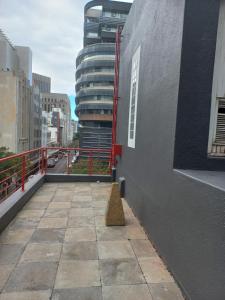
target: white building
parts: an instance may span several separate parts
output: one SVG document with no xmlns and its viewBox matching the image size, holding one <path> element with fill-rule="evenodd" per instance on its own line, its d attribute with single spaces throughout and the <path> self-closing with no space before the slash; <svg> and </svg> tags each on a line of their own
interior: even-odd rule
<svg viewBox="0 0 225 300">
<path fill-rule="evenodd" d="M 71 128 L 71 112 L 70 101 L 68 95 L 64 94 L 56 93 L 42 93 L 41 96 L 42 106 L 42 110 L 47 112 L 50 113 L 54 111 L 55 112 L 60 112 L 60 121 L 61 119 L 60 127 L 63 128 L 62 132 L 61 143 L 65 146 L 69 145 L 72 141 Z"/>
</svg>

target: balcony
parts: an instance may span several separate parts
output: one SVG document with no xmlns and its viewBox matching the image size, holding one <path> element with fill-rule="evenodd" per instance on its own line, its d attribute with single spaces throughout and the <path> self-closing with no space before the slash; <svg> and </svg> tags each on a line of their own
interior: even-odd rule
<svg viewBox="0 0 225 300">
<path fill-rule="evenodd" d="M 112 122 L 113 118 L 113 116 L 112 115 L 102 114 L 80 114 L 79 117 L 79 121 L 99 121 Z"/>
<path fill-rule="evenodd" d="M 70 183 L 66 174 L 60 178 L 54 177 L 58 182 L 48 182 L 48 169 L 43 175 L 41 166 L 44 162 L 40 160 L 40 164 L 32 180 L 28 181 L 26 176 L 22 181 L 22 185 L 0 204 L 1 217 L 4 209 L 11 204 L 12 199 L 18 192 L 20 196 L 26 194 L 23 204 L 16 206 L 7 217 L 9 222 L 13 212 L 15 216 L 0 235 L 0 288 L 2 293 L 0 299 L 24 299 L 67 299 L 117 300 L 122 297 L 126 300 L 134 299 L 148 300 L 165 299 L 179 300 L 183 298 L 172 277 L 151 243 L 125 200 L 123 202 L 126 219 L 126 227 L 106 227 L 104 221 L 105 211 L 110 192 L 111 184 L 106 182 L 88 182 L 91 177 L 86 177 L 87 182 L 77 182 L 75 178 Z M 22 171 L 34 155 L 34 152 L 18 155 L 22 162 Z M 0 167 L 4 161 L 0 159 Z"/>
</svg>

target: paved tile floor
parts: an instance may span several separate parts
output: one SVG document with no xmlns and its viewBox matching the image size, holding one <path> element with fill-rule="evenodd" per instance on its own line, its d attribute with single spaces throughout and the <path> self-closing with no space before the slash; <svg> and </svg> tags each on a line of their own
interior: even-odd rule
<svg viewBox="0 0 225 300">
<path fill-rule="evenodd" d="M 43 300 L 47 299 L 60 300 L 165 300 L 182 300 L 183 298 L 177 286 L 161 260 L 125 201 L 124 207 L 127 223 L 126 227 L 105 227 L 104 222 L 104 213 L 110 190 L 110 184 L 104 183 L 61 183 L 59 184 L 45 184 L 39 190 L 0 236 L 0 300 Z"/>
</svg>

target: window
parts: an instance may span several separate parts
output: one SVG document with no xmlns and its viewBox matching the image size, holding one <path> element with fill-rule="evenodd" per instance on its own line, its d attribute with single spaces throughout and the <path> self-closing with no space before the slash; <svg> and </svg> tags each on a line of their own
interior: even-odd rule
<svg viewBox="0 0 225 300">
<path fill-rule="evenodd" d="M 128 128 L 128 147 L 135 148 L 136 132 L 136 127 L 137 107 L 138 95 L 139 75 L 140 57 L 140 53 L 141 47 L 139 46 L 134 55 L 132 61 L 131 81 L 130 96 L 129 119 Z"/>
<path fill-rule="evenodd" d="M 98 33 L 94 32 L 88 32 L 86 36 L 89 38 L 97 38 L 98 37 Z"/>
<path fill-rule="evenodd" d="M 214 67 L 214 74 L 212 92 L 211 112 L 210 127 L 209 135 L 208 152 L 210 155 L 217 156 L 225 156 L 225 131 L 224 133 L 225 125 L 225 97 L 224 99 L 225 91 L 225 1 L 221 1 L 220 8 L 220 14 L 219 18 L 218 27 L 217 39 L 215 60 Z"/>
</svg>

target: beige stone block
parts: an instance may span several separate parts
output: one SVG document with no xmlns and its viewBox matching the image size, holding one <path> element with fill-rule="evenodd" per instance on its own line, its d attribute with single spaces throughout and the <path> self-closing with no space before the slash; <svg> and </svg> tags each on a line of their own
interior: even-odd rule
<svg viewBox="0 0 225 300">
<path fill-rule="evenodd" d="M 157 254 L 155 250 L 151 244 L 148 240 L 131 240 L 130 242 L 134 251 L 136 256 L 139 257 L 148 257 L 157 256 Z"/>
<path fill-rule="evenodd" d="M 130 258 L 135 257 L 135 256 L 129 241 L 99 241 L 98 244 L 99 258 L 102 259 L 111 259 Z"/>
<path fill-rule="evenodd" d="M 121 226 L 125 225 L 125 220 L 123 208 L 122 201 L 120 197 L 119 187 L 118 183 L 113 183 L 110 197 L 107 207 L 106 214 L 106 226 Z"/>
<path fill-rule="evenodd" d="M 60 208 L 64 209 L 69 208 L 71 207 L 71 203 L 69 202 L 59 202 L 53 201 L 55 202 L 51 202 L 48 207 L 48 209 L 53 209 Z"/>
<path fill-rule="evenodd" d="M 67 222 L 68 218 L 42 218 L 39 224 L 38 228 L 66 228 L 67 224 Z"/>
<path fill-rule="evenodd" d="M 96 236 L 95 229 L 91 227 L 82 227 L 80 228 L 68 228 L 66 231 L 65 238 L 65 242 L 70 242 L 70 243 L 74 242 L 83 241 L 96 241 Z"/>
<path fill-rule="evenodd" d="M 28 244 L 21 258 L 20 262 L 29 262 L 48 261 L 59 261 L 60 254 L 62 245 L 58 243 L 59 244 L 45 244 L 43 243 L 39 244 L 33 243 L 35 244 Z"/>
<path fill-rule="evenodd" d="M 0 295 L 0 300 L 49 300 L 51 295 L 51 290 L 47 290 L 45 291 L 34 291 L 20 292 L 4 293 Z"/>
<path fill-rule="evenodd" d="M 27 243 L 30 239 L 34 231 L 34 229 L 18 229 L 16 230 L 8 230 L 4 231 L 2 235 L 0 237 L 0 244 L 23 244 Z"/>
<path fill-rule="evenodd" d="M 147 283 L 157 283 L 174 282 L 174 280 L 173 278 L 168 271 L 162 261 L 159 257 L 150 257 L 148 258 L 140 258 L 138 259 L 143 273 L 145 277 Z"/>
<path fill-rule="evenodd" d="M 59 265 L 57 276 L 56 275 L 55 289 L 66 289 L 78 287 L 84 287 L 99 286 L 101 285 L 100 280 L 98 261 L 93 260 L 91 261 L 62 261 Z"/>
<path fill-rule="evenodd" d="M 111 286 L 103 286 L 103 299 L 106 300 L 116 300 L 120 299 L 127 300 L 153 300 L 150 293 L 147 285 L 145 284 L 138 284 L 136 285 L 131 285 Z"/>
</svg>

